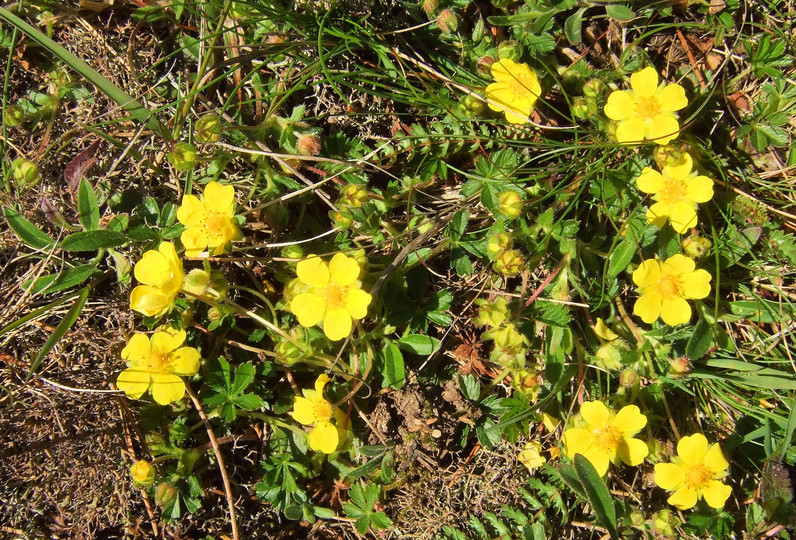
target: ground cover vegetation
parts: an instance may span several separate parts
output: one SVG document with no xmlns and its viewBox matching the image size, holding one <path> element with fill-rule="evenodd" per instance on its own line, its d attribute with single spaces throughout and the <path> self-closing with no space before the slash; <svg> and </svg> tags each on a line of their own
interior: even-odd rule
<svg viewBox="0 0 796 540">
<path fill-rule="evenodd" d="M 3 83 L 0 278 L 0 532 L 13 538 L 616 538 L 791 538 L 795 516 L 791 476 L 796 459 L 796 365 L 791 352 L 796 254 L 792 140 L 794 106 L 793 4 L 778 1 L 604 2 L 565 0 L 310 0 L 86 1 L 55 4 L 29 0 L 0 7 L 0 55 L 6 58 Z"/>
</svg>

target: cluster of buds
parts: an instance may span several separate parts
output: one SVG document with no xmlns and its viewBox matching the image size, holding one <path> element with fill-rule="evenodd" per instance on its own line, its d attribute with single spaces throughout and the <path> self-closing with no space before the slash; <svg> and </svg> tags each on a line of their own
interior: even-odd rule
<svg viewBox="0 0 796 540">
<path fill-rule="evenodd" d="M 487 250 L 490 257 L 493 261 L 493 268 L 498 272 L 504 275 L 509 276 L 515 275 L 521 271 L 525 263 L 524 259 L 520 251 L 513 248 L 513 240 L 510 234 L 503 232 L 490 235 L 487 240 Z"/>
<path fill-rule="evenodd" d="M 329 216 L 335 226 L 341 229 L 346 229 L 352 226 L 354 222 L 353 209 L 357 209 L 362 207 L 368 202 L 370 195 L 364 185 L 354 184 L 350 184 L 343 189 L 340 193 L 336 203 L 338 210 L 329 212 Z"/>
<path fill-rule="evenodd" d="M 583 95 L 573 98 L 572 112 L 575 117 L 582 119 L 593 119 L 597 113 L 598 107 L 598 101 L 605 91 L 606 87 L 602 81 L 592 79 L 584 84 L 583 89 Z"/>
</svg>

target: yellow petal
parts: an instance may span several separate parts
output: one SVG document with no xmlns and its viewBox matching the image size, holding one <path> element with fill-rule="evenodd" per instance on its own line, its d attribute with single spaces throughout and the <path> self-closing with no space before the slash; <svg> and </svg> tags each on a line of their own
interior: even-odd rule
<svg viewBox="0 0 796 540">
<path fill-rule="evenodd" d="M 206 219 L 206 211 L 205 206 L 196 196 L 190 195 L 185 195 L 182 204 L 178 209 L 177 216 L 178 221 L 187 227 L 191 227 L 202 226 Z"/>
<path fill-rule="evenodd" d="M 708 450 L 708 443 L 704 435 L 698 433 L 693 435 L 683 437 L 679 442 L 677 446 L 677 452 L 679 456 L 683 461 L 685 465 L 689 466 L 688 468 L 701 464 Z"/>
<path fill-rule="evenodd" d="M 710 288 L 711 275 L 705 270 L 699 269 L 683 276 L 683 293 L 685 298 L 690 299 L 701 299 L 707 297 L 710 293 L 711 286 Z"/>
<path fill-rule="evenodd" d="M 586 459 L 591 462 L 599 476 L 603 477 L 607 472 L 611 458 L 610 454 L 604 450 L 598 449 L 597 447 L 593 447 L 583 454 Z"/>
<path fill-rule="evenodd" d="M 660 310 L 660 314 L 663 321 L 666 325 L 674 326 L 685 323 L 690 321 L 691 317 L 691 307 L 685 299 L 674 295 L 673 297 L 663 298 Z"/>
<path fill-rule="evenodd" d="M 596 335 L 603 340 L 608 341 L 613 341 L 619 337 L 615 332 L 606 325 L 602 319 L 598 317 L 593 328 Z"/>
<path fill-rule="evenodd" d="M 182 329 L 177 330 L 169 329 L 170 330 L 158 331 L 154 333 L 151 339 L 153 348 L 168 352 L 174 351 L 181 347 L 186 338 L 186 332 Z"/>
<path fill-rule="evenodd" d="M 647 129 L 645 121 L 639 118 L 634 116 L 618 123 L 616 130 L 616 135 L 617 141 L 621 144 L 637 144 L 644 140 Z"/>
<path fill-rule="evenodd" d="M 347 310 L 343 308 L 334 308 L 328 310 L 324 318 L 323 327 L 325 335 L 332 341 L 337 341 L 346 337 L 350 334 L 352 327 L 352 319 Z"/>
<path fill-rule="evenodd" d="M 651 194 L 655 194 L 664 190 L 665 184 L 664 178 L 662 174 L 649 167 L 645 167 L 636 181 L 638 189 L 645 193 Z"/>
<path fill-rule="evenodd" d="M 687 185 L 687 197 L 697 203 L 703 203 L 711 200 L 714 194 L 713 187 L 714 181 L 708 177 L 700 175 L 689 181 Z"/>
<path fill-rule="evenodd" d="M 646 125 L 646 130 L 645 134 L 647 139 L 651 140 L 661 145 L 665 145 L 679 136 L 679 124 L 677 118 L 670 113 L 661 113 L 653 118 L 651 122 Z"/>
<path fill-rule="evenodd" d="M 326 385 L 330 380 L 329 376 L 325 373 L 318 376 L 314 385 L 315 391 L 317 395 L 321 399 L 323 399 L 323 395 L 324 389 Z"/>
<path fill-rule="evenodd" d="M 697 494 L 694 489 L 683 487 L 675 492 L 667 501 L 670 504 L 681 510 L 685 510 L 695 507 L 697 500 Z"/>
<path fill-rule="evenodd" d="M 145 286 L 136 286 L 131 293 L 130 307 L 132 310 L 147 316 L 161 316 L 170 311 L 172 306 L 173 296 L 164 295 L 161 290 L 155 287 Z"/>
<path fill-rule="evenodd" d="M 134 268 L 134 274 L 136 279 L 143 284 L 157 287 L 168 281 L 171 276 L 171 272 L 167 260 L 159 251 L 149 250 L 143 254 L 142 258 L 137 262 Z"/>
<path fill-rule="evenodd" d="M 619 121 L 625 120 L 635 113 L 635 100 L 631 92 L 618 90 L 611 93 L 604 108 L 605 115 L 612 120 Z"/>
<path fill-rule="evenodd" d="M 489 84 L 484 92 L 487 99 L 487 104 L 492 111 L 501 112 L 506 109 L 506 104 L 511 102 L 514 97 L 514 93 L 507 84 L 500 82 Z"/>
<path fill-rule="evenodd" d="M 208 236 L 203 225 L 197 227 L 191 227 L 187 229 L 181 234 L 180 239 L 185 249 L 185 255 L 189 257 L 196 257 L 208 247 Z"/>
<path fill-rule="evenodd" d="M 661 267 L 659 261 L 655 259 L 649 259 L 642 262 L 639 266 L 633 273 L 633 280 L 636 285 L 642 289 L 657 285 L 659 283 L 661 276 Z"/>
<path fill-rule="evenodd" d="M 312 287 L 326 287 L 330 280 L 330 274 L 327 266 L 320 257 L 312 255 L 307 258 L 297 263 L 296 271 L 297 275 L 301 282 Z"/>
<path fill-rule="evenodd" d="M 641 413 L 638 407 L 634 405 L 628 405 L 618 411 L 613 421 L 613 425 L 622 433 L 626 435 L 635 434 L 645 427 L 647 423 L 647 417 Z"/>
<path fill-rule="evenodd" d="M 594 430 L 601 429 L 607 426 L 612 412 L 607 408 L 605 404 L 600 401 L 589 401 L 582 404 L 580 411 L 582 417 L 588 426 L 588 428 Z"/>
<path fill-rule="evenodd" d="M 560 423 L 560 420 L 546 413 L 542 413 L 542 422 L 546 429 L 550 432 L 554 432 Z"/>
<path fill-rule="evenodd" d="M 729 464 L 723 454 L 719 445 L 717 444 L 713 444 L 705 455 L 702 463 L 715 475 L 718 475 L 725 472 L 729 468 Z"/>
<path fill-rule="evenodd" d="M 149 372 L 138 368 L 129 368 L 122 371 L 119 375 L 116 382 L 117 387 L 124 392 L 129 398 L 136 399 L 140 398 L 148 389 L 151 381 Z"/>
<path fill-rule="evenodd" d="M 730 496 L 732 492 L 730 487 L 716 480 L 710 480 L 707 485 L 701 489 L 701 493 L 707 504 L 713 508 L 718 509 L 723 508 L 726 501 Z"/>
<path fill-rule="evenodd" d="M 515 77 L 514 73 L 515 73 L 520 65 L 512 60 L 507 58 L 493 63 L 490 69 L 491 74 L 494 79 L 499 82 L 506 83 L 513 81 Z"/>
<path fill-rule="evenodd" d="M 172 275 L 179 276 L 182 280 L 183 273 L 181 261 L 177 253 L 174 245 L 170 242 L 162 242 L 158 248 L 159 253 L 162 255 Z"/>
<path fill-rule="evenodd" d="M 359 265 L 356 260 L 341 253 L 337 253 L 332 259 L 329 264 L 329 282 L 342 286 L 350 285 L 359 278 L 361 270 Z"/>
<path fill-rule="evenodd" d="M 345 300 L 345 307 L 353 319 L 361 319 L 367 316 L 368 307 L 371 302 L 372 298 L 370 294 L 365 292 L 360 289 L 350 289 Z"/>
<path fill-rule="evenodd" d="M 658 86 L 658 75 L 655 69 L 651 67 L 647 67 L 632 74 L 630 78 L 631 80 L 631 87 L 638 96 L 649 97 L 653 96 L 657 90 Z"/>
<path fill-rule="evenodd" d="M 231 185 L 223 185 L 214 181 L 207 184 L 204 191 L 203 198 L 204 205 L 208 210 L 218 212 L 229 216 L 234 215 L 235 199 L 234 187 Z"/>
<path fill-rule="evenodd" d="M 667 202 L 661 201 L 652 205 L 647 211 L 645 215 L 648 223 L 649 223 L 659 228 L 663 228 L 670 217 L 671 209 L 671 205 Z"/>
<path fill-rule="evenodd" d="M 323 320 L 326 310 L 326 301 L 321 297 L 313 293 L 302 293 L 295 297 L 290 304 L 290 311 L 297 316 L 300 325 L 307 327 L 315 326 Z"/>
<path fill-rule="evenodd" d="M 165 405 L 179 400 L 185 395 L 185 384 L 181 378 L 173 373 L 152 373 L 152 385 L 151 392 L 154 399 L 158 404 Z"/>
<path fill-rule="evenodd" d="M 635 302 L 633 310 L 634 314 L 640 317 L 646 324 L 651 324 L 657 320 L 661 313 L 662 299 L 661 294 L 657 291 L 653 290 L 644 294 Z"/>
<path fill-rule="evenodd" d="M 685 480 L 685 472 L 679 465 L 672 463 L 660 463 L 655 465 L 654 470 L 654 483 L 665 490 L 675 490 L 679 488 Z"/>
<path fill-rule="evenodd" d="M 695 264 L 694 260 L 681 254 L 675 254 L 667 259 L 663 264 L 662 272 L 668 275 L 675 275 L 682 276 L 695 270 Z"/>
<path fill-rule="evenodd" d="M 658 93 L 657 98 L 662 110 L 671 112 L 680 110 L 686 107 L 688 103 L 684 88 L 678 84 L 668 84 Z"/>
<path fill-rule="evenodd" d="M 192 347 L 183 347 L 172 352 L 169 358 L 169 369 L 174 373 L 181 376 L 190 376 L 194 375 L 199 371 L 199 367 L 201 356 L 200 352 L 196 349 Z"/>
<path fill-rule="evenodd" d="M 337 429 L 328 420 L 317 424 L 312 430 L 309 435 L 309 445 L 311 449 L 328 454 L 332 453 L 337 449 L 339 438 Z"/>
<path fill-rule="evenodd" d="M 669 210 L 669 221 L 675 231 L 681 234 L 685 233 L 690 229 L 696 226 L 698 222 L 697 215 L 695 210 L 693 204 L 682 201 L 670 205 Z"/>
<path fill-rule="evenodd" d="M 295 397 L 293 411 L 289 414 L 298 422 L 304 425 L 312 425 L 317 419 L 315 413 L 315 405 L 314 401 L 300 396 Z"/>
<path fill-rule="evenodd" d="M 642 463 L 649 453 L 649 448 L 645 442 L 636 438 L 626 438 L 621 441 L 617 450 L 618 455 L 621 460 L 628 465 L 632 466 L 636 466 Z"/>
<path fill-rule="evenodd" d="M 122 349 L 121 354 L 122 359 L 129 361 L 145 361 L 149 356 L 151 349 L 150 340 L 146 334 L 140 333 L 136 333 L 131 337 L 126 346 Z"/>
<path fill-rule="evenodd" d="M 690 155 L 685 152 L 682 156 L 681 161 L 673 165 L 665 165 L 662 170 L 663 174 L 667 177 L 672 179 L 685 181 L 691 172 L 693 165 L 693 161 Z"/>
<path fill-rule="evenodd" d="M 595 439 L 594 433 L 588 430 L 580 428 L 570 428 L 565 431 L 562 436 L 562 441 L 565 446 L 565 454 L 570 457 L 574 457 L 575 454 L 584 454 L 593 446 Z"/>
</svg>

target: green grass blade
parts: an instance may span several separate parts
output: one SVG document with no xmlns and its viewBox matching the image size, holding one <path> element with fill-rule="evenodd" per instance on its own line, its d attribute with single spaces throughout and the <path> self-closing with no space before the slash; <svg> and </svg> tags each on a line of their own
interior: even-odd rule
<svg viewBox="0 0 796 540">
<path fill-rule="evenodd" d="M 37 29 L 4 8 L 0 7 L 0 18 L 29 37 L 69 66 L 111 98 L 134 119 L 145 124 L 150 129 L 166 140 L 170 140 L 170 133 L 160 122 L 152 112 L 134 98 L 119 88 L 95 70 L 85 62 L 61 46 Z"/>
</svg>

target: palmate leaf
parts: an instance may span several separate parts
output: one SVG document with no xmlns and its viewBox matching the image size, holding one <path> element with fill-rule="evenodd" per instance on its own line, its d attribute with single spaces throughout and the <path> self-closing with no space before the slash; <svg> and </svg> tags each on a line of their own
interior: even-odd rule
<svg viewBox="0 0 796 540">
<path fill-rule="evenodd" d="M 208 373 L 206 377 L 206 383 L 214 392 L 208 396 L 203 398 L 204 403 L 211 408 L 220 408 L 221 415 L 226 421 L 230 422 L 235 419 L 237 415 L 236 408 L 247 410 L 256 410 L 262 405 L 262 399 L 254 393 L 245 393 L 245 389 L 250 385 L 254 378 L 256 371 L 252 363 L 243 363 L 235 369 L 234 376 L 231 375 L 231 367 L 224 357 L 218 357 L 217 361 L 208 363 Z"/>
</svg>

